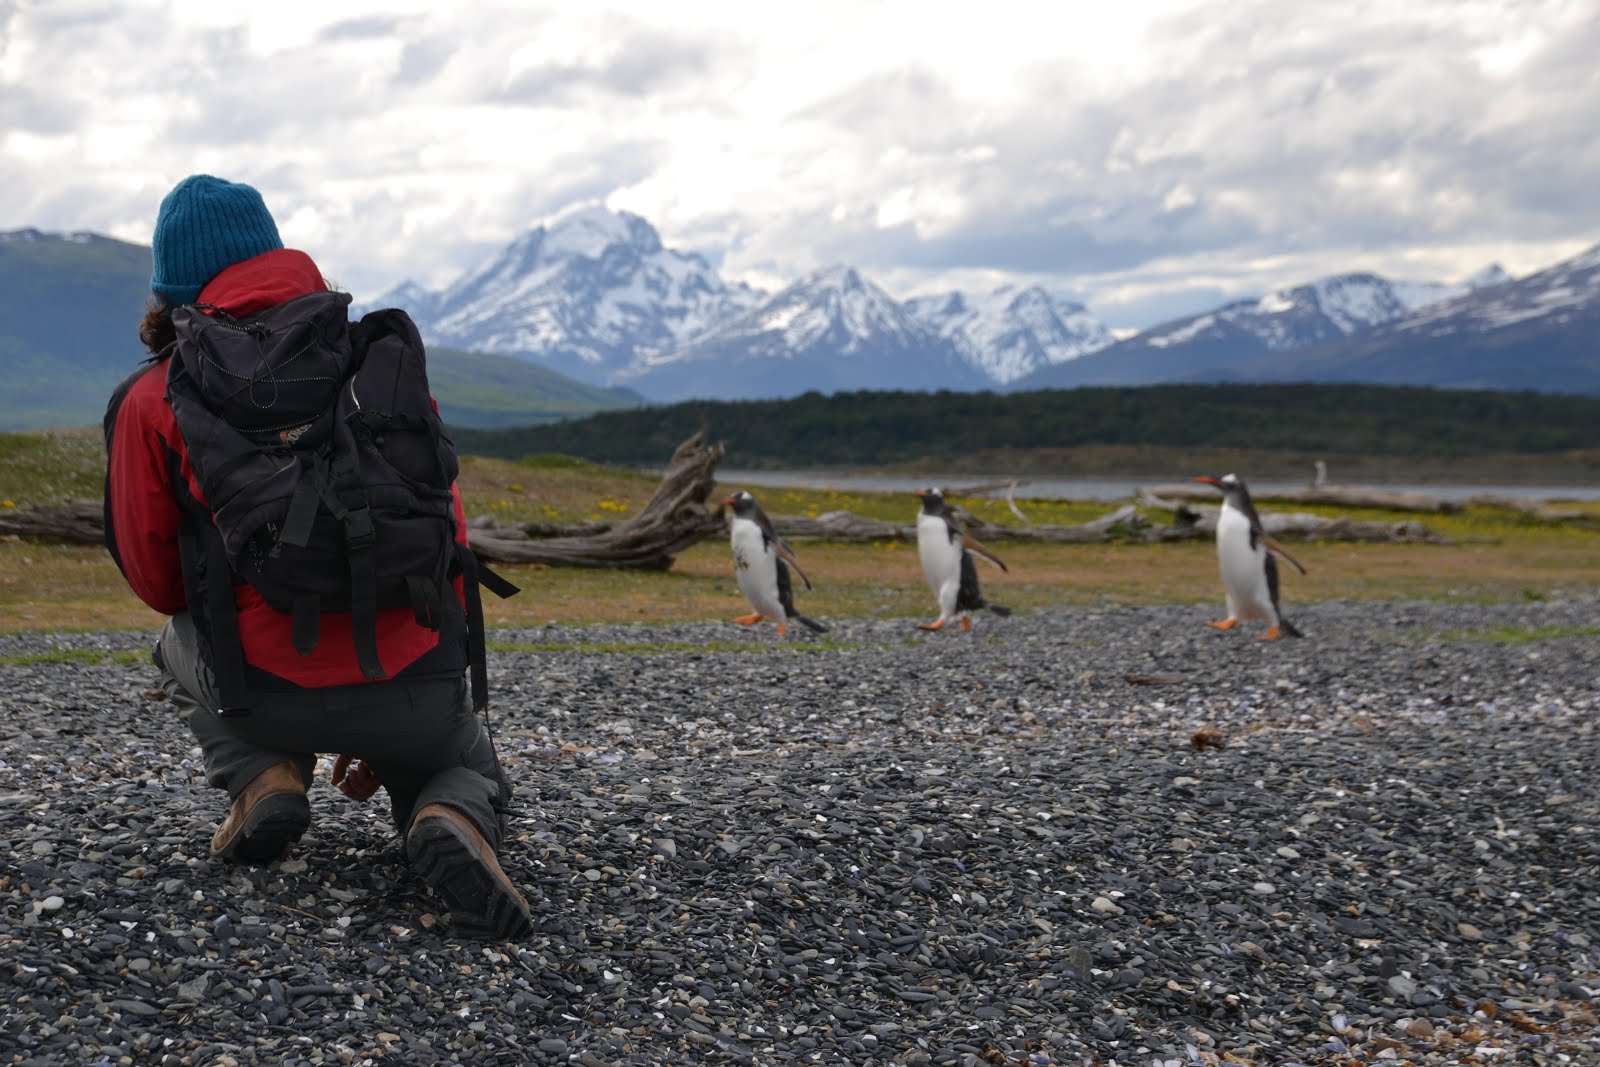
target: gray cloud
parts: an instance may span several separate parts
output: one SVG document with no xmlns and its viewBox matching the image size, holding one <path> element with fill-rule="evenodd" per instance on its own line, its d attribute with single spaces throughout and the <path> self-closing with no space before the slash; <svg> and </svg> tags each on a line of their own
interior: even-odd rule
<svg viewBox="0 0 1600 1067">
<path fill-rule="evenodd" d="M 1203 0 L 1167 17 L 1143 17 L 1132 47 L 1085 21 L 1040 10 L 1023 25 L 920 13 L 911 33 L 891 5 L 823 4 L 726 23 L 701 10 L 486 3 L 413 9 L 355 2 L 320 26 L 300 15 L 271 26 L 217 13 L 175 23 L 154 0 L 61 5 L 0 3 L 0 230 L 26 225 L 146 236 L 161 194 L 183 175 L 202 169 L 259 184 L 274 209 L 351 288 L 385 289 L 408 276 L 437 285 L 570 203 L 609 201 L 646 215 L 669 244 L 710 253 L 730 271 L 780 281 L 841 259 L 916 291 L 1011 278 L 1081 291 L 1121 316 L 1163 315 L 1353 267 L 1463 275 L 1488 248 L 1524 261 L 1600 237 L 1600 141 L 1591 134 L 1600 106 L 1600 11 L 1559 0 L 1531 0 L 1509 7 L 1438 0 L 1285 5 L 1277 0 Z"/>
<path fill-rule="evenodd" d="M 401 56 L 401 60 L 395 72 L 394 83 L 403 86 L 415 86 L 425 84 L 441 72 L 449 61 L 459 50 L 455 42 L 429 37 L 406 41 Z"/>
<path fill-rule="evenodd" d="M 500 101 L 547 103 L 553 100 L 570 100 L 587 91 L 625 97 L 640 97 L 677 86 L 706 74 L 715 61 L 717 50 L 713 44 L 663 32 L 629 27 L 617 29 L 616 51 L 600 61 L 543 63 L 520 72 L 493 95 Z"/>
<path fill-rule="evenodd" d="M 381 40 L 392 36 L 404 39 L 416 32 L 416 24 L 414 20 L 395 16 L 376 15 L 354 18 L 335 23 L 321 30 L 317 36 L 320 41 L 331 43 L 355 40 Z"/>
<path fill-rule="evenodd" d="M 872 74 L 827 97 L 797 111 L 796 119 L 823 122 L 836 128 L 842 136 L 864 138 L 876 143 L 934 147 L 958 141 L 972 128 L 967 107 L 950 85 L 935 72 L 918 65 Z"/>
<path fill-rule="evenodd" d="M 971 210 L 959 225 L 924 238 L 905 226 L 878 232 L 862 224 L 829 240 L 827 256 L 882 267 L 1088 275 L 1128 271 L 1158 259 L 1207 256 L 1264 257 L 1329 249 L 1396 249 L 1420 241 L 1491 241 L 1512 234 L 1558 238 L 1569 234 L 1577 217 L 1600 229 L 1593 182 L 1600 173 L 1600 147 L 1583 132 L 1600 103 L 1593 67 L 1595 30 L 1560 36 L 1524 62 L 1537 76 L 1503 84 L 1471 58 L 1483 40 L 1436 24 L 1379 21 L 1336 36 L 1302 24 L 1303 6 L 1229 4 L 1168 25 L 1155 47 L 1172 59 L 1165 74 L 1075 113 L 1080 88 L 1069 71 L 1040 72 L 1033 96 L 1063 104 L 962 134 L 995 143 L 1005 165 L 973 173 L 963 185 Z M 944 112 L 953 106 L 926 82 L 919 93 L 861 92 L 886 102 L 878 117 L 921 107 Z M 1185 303 L 1157 297 L 1145 302 L 1148 310 Z M 835 108 L 849 122 L 860 121 L 850 108 Z"/>
</svg>

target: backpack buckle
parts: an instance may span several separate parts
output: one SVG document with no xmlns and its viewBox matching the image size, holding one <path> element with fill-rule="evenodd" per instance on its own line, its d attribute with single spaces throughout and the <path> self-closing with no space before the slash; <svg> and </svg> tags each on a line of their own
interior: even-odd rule
<svg viewBox="0 0 1600 1067">
<path fill-rule="evenodd" d="M 344 520 L 346 546 L 355 549 L 370 549 L 376 542 L 375 529 L 369 508 L 362 508 L 348 512 Z"/>
</svg>

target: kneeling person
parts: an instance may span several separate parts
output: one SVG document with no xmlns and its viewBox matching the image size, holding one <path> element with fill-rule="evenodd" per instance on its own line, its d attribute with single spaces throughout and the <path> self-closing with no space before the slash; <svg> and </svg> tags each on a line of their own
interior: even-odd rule
<svg viewBox="0 0 1600 1067">
<path fill-rule="evenodd" d="M 511 790 L 478 711 L 486 702 L 477 567 L 467 543 L 454 454 L 427 391 L 421 340 L 404 312 L 389 310 L 348 321 L 349 295 L 332 292 L 307 254 L 286 248 L 257 190 L 200 174 L 177 185 L 161 203 L 153 240 L 152 300 L 138 332 L 153 357 L 117 388 L 107 412 L 106 541 L 134 593 L 169 619 L 153 652 L 166 694 L 184 713 L 204 753 L 207 782 L 228 792 L 231 806 L 210 842 L 214 857 L 254 865 L 279 859 L 310 825 L 307 793 L 318 753 L 343 753 L 335 775 L 352 796 L 385 787 L 412 865 L 448 906 L 459 929 L 479 936 L 515 937 L 531 930 L 528 904 L 497 862 Z M 484 583 L 504 595 L 510 587 L 486 577 Z"/>
</svg>

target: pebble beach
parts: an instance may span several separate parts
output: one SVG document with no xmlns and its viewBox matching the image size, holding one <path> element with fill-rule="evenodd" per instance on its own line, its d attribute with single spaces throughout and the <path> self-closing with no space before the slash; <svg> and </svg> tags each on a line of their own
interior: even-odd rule
<svg viewBox="0 0 1600 1067">
<path fill-rule="evenodd" d="M 537 935 L 515 945 L 458 940 L 439 904 L 407 868 L 382 796 L 361 804 L 318 782 L 310 831 L 285 859 L 263 869 L 223 866 L 207 855 L 227 798 L 204 785 L 197 751 L 144 656 L 151 633 L 0 636 L 0 995 L 0 1064 L 570 1064 L 1135 1065 L 1600 1064 L 1600 598 L 1508 604 L 1326 603 L 1286 607 L 1308 638 L 1268 642 L 1204 627 L 1213 606 L 1105 607 L 975 619 L 972 632 L 918 633 L 907 619 L 836 621 L 822 637 L 710 621 L 664 626 L 553 626 L 492 633 L 492 731 L 518 793 L 503 863 L 533 903 Z"/>
</svg>

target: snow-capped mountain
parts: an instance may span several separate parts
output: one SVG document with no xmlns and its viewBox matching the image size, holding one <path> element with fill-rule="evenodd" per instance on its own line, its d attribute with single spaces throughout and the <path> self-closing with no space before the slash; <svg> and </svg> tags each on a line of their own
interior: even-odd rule
<svg viewBox="0 0 1600 1067">
<path fill-rule="evenodd" d="M 1165 348 L 1199 339 L 1226 336 L 1235 330 L 1254 338 L 1266 351 L 1284 351 L 1396 320 L 1419 309 L 1453 299 L 1477 287 L 1498 284 L 1506 280 L 1505 272 L 1495 265 L 1476 274 L 1471 281 L 1455 285 L 1420 282 L 1394 282 L 1369 273 L 1342 274 L 1305 285 L 1274 291 L 1257 300 L 1234 302 L 1215 311 L 1144 332 L 1137 338 L 1154 347 Z"/>
<path fill-rule="evenodd" d="M 531 358 L 578 379 L 596 384 L 611 384 L 613 376 L 642 355 L 670 351 L 755 304 L 763 295 L 747 286 L 727 284 L 702 256 L 665 249 L 652 225 L 635 215 L 588 207 L 522 235 L 488 263 L 435 294 L 408 283 L 381 301 L 408 308 L 427 341 L 457 348 Z"/>
<path fill-rule="evenodd" d="M 1105 325 L 1088 313 L 1082 304 L 1038 287 L 1004 286 L 987 294 L 972 296 L 956 291 L 906 301 L 904 307 L 912 316 L 952 343 L 968 363 L 985 374 L 994 382 L 1004 385 L 1044 367 L 1069 361 L 1110 345 L 1115 340 Z"/>
<path fill-rule="evenodd" d="M 782 376 L 802 383 L 796 391 L 865 388 L 993 388 L 1036 369 L 1068 360 L 1110 343 L 1110 333 L 1078 303 L 1040 288 L 1006 287 L 975 298 L 956 292 L 899 303 L 854 271 L 841 266 L 819 272 L 774 296 L 724 281 L 703 257 L 666 249 L 649 223 L 634 215 L 590 207 L 531 231 L 444 290 L 433 292 L 407 281 L 378 303 L 407 308 L 430 344 L 530 358 L 588 383 L 632 386 L 659 400 L 692 387 L 706 396 L 733 396 L 705 362 L 823 358 L 808 370 L 792 368 Z M 910 378 L 899 377 L 912 351 L 928 358 Z M 740 386 L 770 396 L 775 378 Z M 878 353 L 890 362 L 873 369 L 869 353 Z M 949 351 L 957 352 L 966 369 L 948 362 Z"/>
<path fill-rule="evenodd" d="M 1477 288 L 1501 285 L 1508 276 L 1496 265 L 1457 285 L 1391 281 L 1369 273 L 1344 274 L 1269 293 L 1258 299 L 1233 302 L 1215 310 L 1166 323 L 1068 363 L 1039 370 L 1013 383 L 1017 389 L 1058 388 L 1086 385 L 1133 385 L 1163 382 L 1219 380 L 1221 367 L 1271 353 L 1282 353 L 1328 342 L 1406 317 L 1421 308 L 1445 302 Z"/>
<path fill-rule="evenodd" d="M 393 307 L 405 309 L 415 322 L 430 322 L 440 294 L 427 290 L 413 281 L 406 281 L 382 295 L 370 308 L 352 303 L 352 314 L 359 314 L 377 307 Z"/>
<path fill-rule="evenodd" d="M 874 389 L 979 390 L 992 386 L 992 380 L 966 362 L 951 343 L 911 315 L 887 293 L 847 266 L 824 268 L 786 288 L 758 306 L 675 351 L 648 356 L 618 376 L 616 382 L 658 399 L 784 397 L 812 390 L 827 392 Z"/>
<path fill-rule="evenodd" d="M 1598 245 L 1573 258 L 1519 280 L 1506 281 L 1421 308 L 1413 313 L 1338 342 L 1316 345 L 1275 358 L 1243 360 L 1221 369 L 1227 378 L 1243 381 L 1306 381 L 1420 385 L 1466 389 L 1528 389 L 1558 392 L 1600 393 L 1600 249 Z"/>
<path fill-rule="evenodd" d="M 1431 336 L 1429 322 L 1453 336 L 1470 329 L 1497 336 L 1508 323 L 1527 322 L 1529 330 L 1561 327 L 1556 314 L 1570 300 L 1587 309 L 1586 280 L 1593 268 L 1582 258 L 1518 283 L 1494 266 L 1456 284 L 1393 281 L 1368 273 L 1341 274 L 1169 322 L 1117 343 L 1083 306 L 1043 288 L 1006 287 L 983 295 L 952 293 L 898 302 L 847 265 L 820 271 L 771 296 L 724 280 L 703 256 L 665 249 L 651 224 L 634 215 L 589 207 L 527 232 L 478 269 L 438 293 L 409 284 L 389 294 L 389 302 L 408 308 L 431 344 L 528 358 L 588 383 L 628 386 L 652 400 L 773 397 L 858 389 L 983 390 L 1216 381 L 1325 380 L 1488 381 L 1495 369 L 1439 365 L 1401 370 L 1388 355 L 1340 363 L 1363 346 L 1391 336 Z M 1483 316 L 1477 327 L 1460 315 Z"/>
</svg>

